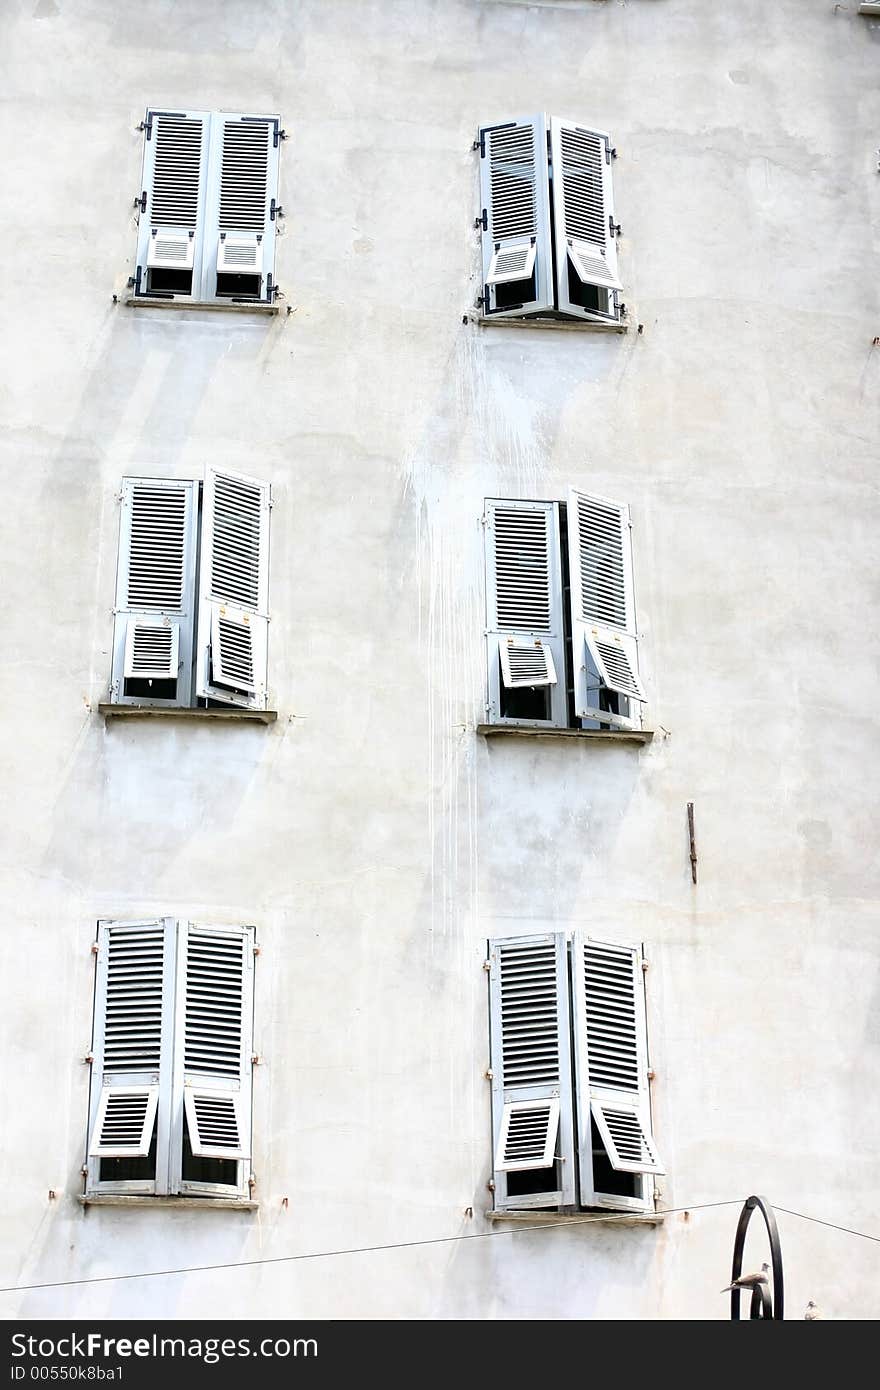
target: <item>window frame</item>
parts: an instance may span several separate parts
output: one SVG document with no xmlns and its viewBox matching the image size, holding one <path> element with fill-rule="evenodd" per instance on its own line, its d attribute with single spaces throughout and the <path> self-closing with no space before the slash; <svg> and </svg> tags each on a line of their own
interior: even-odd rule
<svg viewBox="0 0 880 1390">
<path fill-rule="evenodd" d="M 186 305 L 209 305 L 212 309 L 273 306 L 278 291 L 275 267 L 278 219 L 283 215 L 279 200 L 280 144 L 285 137 L 278 115 L 220 110 L 171 110 L 147 107 L 143 123 L 144 139 L 136 248 L 131 287 L 134 300 L 145 303 L 156 302 Z M 175 226 L 151 218 L 159 122 L 163 116 L 199 120 L 203 125 L 199 167 L 198 214 L 193 236 L 193 260 L 191 290 L 188 294 L 149 289 L 148 252 L 154 226 Z M 218 294 L 216 281 L 221 229 L 219 225 L 225 132 L 227 125 L 234 123 L 266 123 L 268 155 L 264 222 L 259 234 L 261 247 L 260 296 L 233 297 Z"/>
<path fill-rule="evenodd" d="M 478 318 L 482 323 L 539 320 L 543 326 L 562 324 L 620 330 L 626 316 L 616 241 L 621 229 L 615 220 L 614 194 L 611 166 L 617 154 L 609 133 L 581 122 L 540 112 L 535 115 L 488 122 L 479 126 L 473 150 L 478 151 L 479 206 L 475 225 L 480 229 Z M 535 210 L 534 232 L 523 231 L 507 238 L 494 226 L 492 184 L 493 132 L 532 131 L 535 160 L 532 188 Z M 603 241 L 592 246 L 569 235 L 565 212 L 569 190 L 577 201 L 578 181 L 569 189 L 563 174 L 563 139 L 574 134 L 590 136 L 601 146 L 601 209 Z M 491 275 L 498 252 L 530 241 L 534 250 L 534 268 L 530 280 L 517 281 L 504 276 L 505 287 L 518 284 L 535 290 L 519 304 L 497 305 L 496 282 Z M 595 264 L 604 263 L 605 275 L 592 279 L 575 273 L 577 280 L 593 286 L 600 302 L 595 306 L 579 304 L 571 297 L 569 244 L 595 251 Z M 508 208 L 517 211 L 517 199 L 512 197 Z M 584 202 L 572 211 L 583 214 Z"/>
<path fill-rule="evenodd" d="M 235 470 L 206 464 L 202 480 L 125 475 L 117 494 L 119 518 L 109 693 L 113 709 L 199 710 L 220 707 L 225 711 L 268 711 L 269 574 L 272 497 L 270 483 Z M 134 498 L 138 489 L 185 496 L 182 530 L 183 597 L 179 609 L 143 608 L 129 605 L 128 580 L 131 567 Z M 209 591 L 208 556 L 214 533 L 214 484 L 218 476 L 259 494 L 256 542 L 258 549 L 258 599 L 255 607 L 243 609 Z M 178 628 L 178 674 L 174 698 L 126 693 L 126 657 L 129 625 L 141 619 L 145 625 L 169 622 Z M 213 631 L 212 615 L 219 610 L 250 625 L 253 687 L 246 689 L 213 681 L 211 666 Z"/>
<path fill-rule="evenodd" d="M 583 636 L 583 623 L 574 619 L 571 598 L 571 558 L 572 528 L 577 525 L 572 513 L 572 497 L 589 496 L 608 503 L 596 494 L 582 494 L 571 488 L 564 500 L 487 497 L 483 502 L 482 526 L 485 633 L 484 707 L 487 726 L 537 730 L 640 731 L 643 727 L 643 703 L 613 690 L 605 684 Z M 499 626 L 497 619 L 495 538 L 494 517 L 498 509 L 546 510 L 550 518 L 550 606 L 559 623 L 559 636 Z M 558 685 L 550 687 L 549 719 L 518 717 L 502 714 L 502 680 L 499 644 L 505 634 L 520 640 L 527 636 L 547 642 L 553 653 Z M 623 553 L 627 602 L 632 611 L 632 625 L 620 630 L 634 653 L 636 675 L 639 671 L 640 649 L 636 624 L 630 512 L 627 504 L 612 503 L 626 518 L 625 547 Z M 618 709 L 592 709 L 581 716 L 575 712 L 584 691 L 595 689 Z"/>
<path fill-rule="evenodd" d="M 522 932 L 505 932 L 487 941 L 491 1099 L 491 1152 L 493 1203 L 494 1212 L 512 1214 L 545 1211 L 572 1212 L 598 1209 L 643 1215 L 654 1212 L 656 1187 L 652 1173 L 630 1175 L 641 1192 L 632 1196 L 603 1192 L 595 1186 L 591 1120 L 592 1108 L 589 1083 L 584 1074 L 587 1051 L 586 1037 L 581 1028 L 573 975 L 578 947 L 587 938 L 577 931 L 559 930 L 536 934 L 527 929 Z M 571 1165 L 570 1201 L 565 1201 L 563 1189 L 528 1194 L 523 1198 L 508 1194 L 508 1172 L 496 1166 L 505 1110 L 531 1092 L 511 1098 L 503 1077 L 498 956 L 503 946 L 543 943 L 553 937 L 564 962 L 564 973 L 558 977 L 557 1008 L 564 1010 L 568 1044 L 560 1058 L 562 1084 L 558 1092 L 561 1108 L 559 1147 L 563 1162 Z M 641 1104 L 651 1123 L 651 1072 L 647 1025 L 647 994 L 644 982 L 642 945 L 625 947 L 636 952 L 640 978 L 636 1023 L 639 1038 L 641 1081 Z M 572 1138 L 566 1138 L 566 1114 Z"/>
<path fill-rule="evenodd" d="M 194 1181 L 183 1177 L 183 1156 L 186 1083 L 183 1056 L 185 1033 L 185 957 L 187 933 L 194 924 L 187 919 L 186 918 L 98 919 L 95 944 L 96 964 L 93 991 L 93 1031 L 84 1170 L 86 1198 L 117 1195 L 161 1198 L 183 1196 L 238 1200 L 249 1197 L 253 1158 L 253 1040 L 255 1016 L 254 963 L 257 952 L 255 927 L 250 925 L 211 925 L 209 930 L 222 932 L 241 940 L 245 965 L 242 1004 L 242 1091 L 241 1110 L 246 1126 L 248 1156 L 230 1161 L 237 1163 L 235 1184 Z M 154 1130 L 156 1159 L 154 1179 L 101 1179 L 101 1157 L 92 1155 L 92 1141 L 102 1095 L 107 1087 L 103 1068 L 106 1013 L 107 954 L 110 928 L 136 928 L 161 922 L 164 931 L 160 1066 L 150 1077 L 159 1090 Z M 115 1085 L 122 1089 L 132 1084 L 129 1073 L 113 1072 Z M 214 1089 L 213 1079 L 197 1089 Z"/>
</svg>

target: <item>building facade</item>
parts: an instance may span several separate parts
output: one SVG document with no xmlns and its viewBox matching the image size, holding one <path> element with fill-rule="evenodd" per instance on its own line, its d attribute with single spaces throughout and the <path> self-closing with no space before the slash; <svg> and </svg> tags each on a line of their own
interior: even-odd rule
<svg viewBox="0 0 880 1390">
<path fill-rule="evenodd" d="M 31 0 L 11 6 L 4 63 L 8 258 L 4 267 L 4 825 L 5 1287 L 71 1280 L 67 1287 L 3 1294 L 4 1316 L 607 1318 L 721 1317 L 738 1203 L 754 1191 L 783 1207 L 870 1232 L 880 1131 L 871 1085 L 878 1061 L 877 717 L 873 709 L 880 306 L 876 281 L 880 20 L 829 4 L 652 0 L 254 1 L 243 7 Z M 873 1317 L 873 1246 L 792 1217 L 780 1217 L 791 1316 L 814 1297 L 828 1316 Z M 248 1267 L 82 1286 L 89 1277 L 239 1263 Z M 250 1262 L 355 1247 L 365 1252 L 290 1264 Z"/>
</svg>

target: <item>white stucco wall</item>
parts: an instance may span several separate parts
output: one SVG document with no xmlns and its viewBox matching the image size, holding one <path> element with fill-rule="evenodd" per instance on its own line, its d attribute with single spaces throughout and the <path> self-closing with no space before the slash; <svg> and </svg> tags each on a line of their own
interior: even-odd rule
<svg viewBox="0 0 880 1390">
<path fill-rule="evenodd" d="M 821 0 L 606 0 L 224 1 L 6 0 L 1 116 L 4 151 L 3 408 L 2 967 L 4 1286 L 486 1232 L 490 1157 L 484 938 L 507 928 L 584 927 L 646 942 L 657 1134 L 669 1170 L 662 1201 L 673 1208 L 766 1193 L 775 1203 L 877 1233 L 880 940 L 877 899 L 877 398 L 880 373 L 877 239 L 880 24 Z M 257 970 L 255 1136 L 258 1212 L 81 1209 L 95 918 L 149 912 L 256 923 L 262 948 Z M 563 1228 L 376 1254 L 0 1297 L 5 1316 L 720 1317 L 736 1214 L 732 1206 L 641 1228 Z M 280 719 L 271 727 L 143 721 L 106 725 L 96 712 L 109 678 L 119 479 L 125 472 L 197 478 L 210 459 L 272 480 L 270 684 Z M 563 498 L 570 483 L 630 502 L 652 743 L 647 749 L 477 738 L 483 679 L 480 515 L 484 496 Z M 463 325 L 477 288 L 475 129 L 480 122 L 544 108 L 612 131 L 621 264 L 632 329 L 625 337 Z M 114 307 L 131 267 L 143 139 L 135 129 L 147 104 L 281 112 L 285 127 L 278 279 L 294 312 L 271 320 Z M 876 1246 L 781 1216 L 791 1315 L 813 1296 L 829 1316 L 876 1317 Z M 691 886 L 684 812 L 695 801 L 700 884 Z"/>
</svg>

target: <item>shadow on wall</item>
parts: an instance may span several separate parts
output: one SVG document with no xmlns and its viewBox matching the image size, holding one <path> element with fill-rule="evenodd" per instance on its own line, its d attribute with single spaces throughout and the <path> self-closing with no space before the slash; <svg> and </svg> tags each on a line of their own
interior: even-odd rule
<svg viewBox="0 0 880 1390">
<path fill-rule="evenodd" d="M 613 1225 L 605 1227 L 559 1227 L 542 1230 L 496 1228 L 483 1239 L 453 1244 L 441 1288 L 440 1305 L 434 1309 L 433 1316 L 467 1317 L 473 1305 L 473 1289 L 479 1286 L 486 1299 L 482 1315 L 486 1318 L 588 1319 L 608 1317 L 610 1309 L 625 1307 L 627 1319 L 646 1315 L 639 1311 L 642 1297 L 646 1305 L 655 1297 L 665 1234 L 661 1227 L 629 1228 Z"/>
</svg>

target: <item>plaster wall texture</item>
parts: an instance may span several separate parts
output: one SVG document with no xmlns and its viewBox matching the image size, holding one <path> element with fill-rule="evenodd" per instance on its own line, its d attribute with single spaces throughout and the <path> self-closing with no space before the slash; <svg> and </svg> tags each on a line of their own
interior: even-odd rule
<svg viewBox="0 0 880 1390">
<path fill-rule="evenodd" d="M 662 1204 L 677 1208 L 764 1193 L 775 1203 L 875 1233 L 880 1111 L 873 1101 L 880 1046 L 877 663 L 878 175 L 880 24 L 819 0 L 713 6 L 688 0 L 225 2 L 6 0 L 1 117 L 4 153 L 3 410 L 2 882 L 4 1286 L 485 1233 L 490 1159 L 485 940 L 491 932 L 579 927 L 646 944 L 656 1132 L 668 1169 Z M 255 1142 L 258 1213 L 80 1207 L 85 1138 L 95 919 L 150 912 L 257 924 Z M 737 1206 L 669 1216 L 661 1227 L 559 1228 L 365 1255 L 1 1296 L 3 1316 L 721 1317 Z M 120 477 L 199 477 L 207 460 L 267 477 L 273 485 L 270 666 L 274 726 L 102 721 L 109 674 Z M 481 513 L 486 496 L 562 498 L 571 483 L 631 504 L 650 747 L 478 738 L 484 691 Z M 624 336 L 463 325 L 478 290 L 476 129 L 479 123 L 541 109 L 610 130 L 630 332 Z M 285 126 L 278 278 L 292 312 L 272 319 L 114 307 L 131 267 L 143 138 L 135 129 L 147 105 L 280 112 Z M 781 1216 L 792 1315 L 813 1296 L 828 1316 L 876 1317 L 876 1246 Z M 700 883 L 690 884 L 685 808 L 695 802 Z"/>
</svg>

